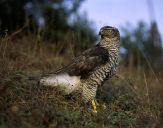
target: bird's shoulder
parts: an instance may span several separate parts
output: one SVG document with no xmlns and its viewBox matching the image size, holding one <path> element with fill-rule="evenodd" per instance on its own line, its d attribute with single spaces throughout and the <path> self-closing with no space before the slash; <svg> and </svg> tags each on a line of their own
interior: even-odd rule
<svg viewBox="0 0 163 128">
<path fill-rule="evenodd" d="M 84 56 L 96 56 L 105 55 L 103 54 L 107 55 L 108 54 L 108 50 L 103 47 L 101 47 L 98 43 L 97 45 L 91 48 L 84 51 L 81 55 Z"/>
<path fill-rule="evenodd" d="M 71 63 L 67 66 L 57 71 L 59 72 L 57 73 L 62 72 L 66 72 L 70 74 L 71 75 L 81 75 L 85 74 L 85 75 L 94 70 L 100 65 L 107 63 L 109 60 L 109 54 L 108 50 L 104 48 L 99 46 L 100 45 L 97 45 L 87 50 L 80 54 L 82 55 L 79 56 L 74 58 Z"/>
</svg>

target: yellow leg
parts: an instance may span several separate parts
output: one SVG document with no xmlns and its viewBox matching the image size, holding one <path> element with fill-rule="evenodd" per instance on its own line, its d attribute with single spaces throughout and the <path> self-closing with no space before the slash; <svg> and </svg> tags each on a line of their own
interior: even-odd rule
<svg viewBox="0 0 163 128">
<path fill-rule="evenodd" d="M 91 110 L 95 113 L 97 113 L 97 110 L 95 100 L 90 101 L 92 102 L 92 103 L 93 110 Z"/>
</svg>

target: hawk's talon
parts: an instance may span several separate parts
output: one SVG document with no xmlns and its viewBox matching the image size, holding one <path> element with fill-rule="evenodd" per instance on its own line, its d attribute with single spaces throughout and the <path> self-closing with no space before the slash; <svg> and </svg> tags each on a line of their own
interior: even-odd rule
<svg viewBox="0 0 163 128">
<path fill-rule="evenodd" d="M 96 105 L 95 100 L 90 101 L 92 102 L 92 104 L 93 110 L 92 108 L 93 113 L 97 113 L 97 109 Z"/>
</svg>

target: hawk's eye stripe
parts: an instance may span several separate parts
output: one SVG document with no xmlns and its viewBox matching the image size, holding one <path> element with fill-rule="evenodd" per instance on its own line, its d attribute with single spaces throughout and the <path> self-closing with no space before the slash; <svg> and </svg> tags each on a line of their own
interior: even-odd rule
<svg viewBox="0 0 163 128">
<path fill-rule="evenodd" d="M 114 29 L 111 28 L 107 28 L 103 30 L 109 30 L 107 31 L 112 30 Z"/>
</svg>

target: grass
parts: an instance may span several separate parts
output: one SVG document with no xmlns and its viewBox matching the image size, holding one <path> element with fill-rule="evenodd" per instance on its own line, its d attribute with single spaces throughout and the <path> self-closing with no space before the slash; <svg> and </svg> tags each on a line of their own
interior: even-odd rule
<svg viewBox="0 0 163 128">
<path fill-rule="evenodd" d="M 67 50 L 64 54 L 60 55 L 59 52 L 60 47 L 54 44 L 50 44 L 44 41 L 40 41 L 34 36 L 27 36 L 25 37 L 7 37 L 0 40 L 0 127 L 4 128 L 8 127 L 17 128 L 32 128 L 36 127 L 41 128 L 66 127 L 86 127 L 93 128 L 98 127 L 109 128 L 118 128 L 116 127 L 125 128 L 127 127 L 132 128 L 138 128 L 143 127 L 152 128 L 163 127 L 163 79 L 162 81 L 163 76 L 154 74 L 151 70 L 147 72 L 143 71 L 143 69 L 139 70 L 132 68 L 126 68 L 121 65 L 118 72 L 119 78 L 114 78 L 106 82 L 103 87 L 99 87 L 97 94 L 98 110 L 98 114 L 93 114 L 90 109 L 89 105 L 83 104 L 80 97 L 69 99 L 62 95 L 57 88 L 53 88 L 40 86 L 35 82 L 27 81 L 28 76 L 39 75 L 53 71 L 69 63 L 73 56 L 73 50 L 69 51 Z"/>
</svg>

